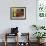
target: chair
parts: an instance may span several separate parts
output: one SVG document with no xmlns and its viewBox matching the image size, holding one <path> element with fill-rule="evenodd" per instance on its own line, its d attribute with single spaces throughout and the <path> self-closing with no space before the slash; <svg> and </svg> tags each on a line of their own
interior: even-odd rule
<svg viewBox="0 0 46 46">
<path fill-rule="evenodd" d="M 17 39 L 14 40 L 17 40 L 16 44 L 17 42 L 16 46 L 18 46 L 18 27 L 15 28 L 11 28 L 11 33 L 5 33 L 5 46 L 7 46 L 7 42 L 8 44 L 7 39 L 7 38 L 14 37 L 12 36 L 17 36 Z"/>
<path fill-rule="evenodd" d="M 19 43 L 19 46 L 30 46 L 30 42 L 29 42 L 29 33 L 21 33 L 21 39 L 20 40 L 22 40 L 22 41 Z M 23 41 L 23 40 L 25 40 Z"/>
</svg>

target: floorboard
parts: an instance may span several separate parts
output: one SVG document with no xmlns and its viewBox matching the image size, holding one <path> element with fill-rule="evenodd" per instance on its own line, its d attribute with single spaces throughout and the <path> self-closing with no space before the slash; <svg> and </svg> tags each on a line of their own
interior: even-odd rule
<svg viewBox="0 0 46 46">
<path fill-rule="evenodd" d="M 16 46 L 15 42 L 9 42 L 7 46 Z M 30 43 L 30 46 L 37 46 L 37 43 L 32 43 L 34 42 Z M 4 43 L 5 42 L 0 42 L 0 46 L 5 46 Z M 45 44 L 40 46 L 46 46 L 46 43 L 43 43 Z M 22 46 L 22 45 L 21 44 L 21 46 Z"/>
</svg>

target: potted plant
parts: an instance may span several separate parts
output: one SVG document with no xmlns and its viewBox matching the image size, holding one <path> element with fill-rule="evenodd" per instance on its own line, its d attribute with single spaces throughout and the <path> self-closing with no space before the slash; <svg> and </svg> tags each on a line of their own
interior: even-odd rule
<svg viewBox="0 0 46 46">
<path fill-rule="evenodd" d="M 43 37 L 46 38 L 43 36 L 46 36 L 45 34 L 46 34 L 45 32 L 36 32 L 33 34 L 37 39 L 38 43 L 40 43 L 40 41 Z"/>
</svg>

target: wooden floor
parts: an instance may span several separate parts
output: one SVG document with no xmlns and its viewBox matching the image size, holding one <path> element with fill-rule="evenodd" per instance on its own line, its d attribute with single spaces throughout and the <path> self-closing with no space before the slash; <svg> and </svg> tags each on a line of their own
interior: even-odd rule
<svg viewBox="0 0 46 46">
<path fill-rule="evenodd" d="M 30 46 L 37 46 L 37 43 L 32 43 L 34 42 L 30 43 Z M 15 46 L 15 43 L 11 43 L 13 42 L 7 44 L 9 45 L 6 46 Z M 0 41 L 0 46 L 4 46 L 4 45 L 3 41 L 2 44 Z M 45 44 L 40 46 L 46 46 L 46 43 L 43 43 Z M 24 46 L 25 46 L 25 45 L 24 44 Z"/>
</svg>

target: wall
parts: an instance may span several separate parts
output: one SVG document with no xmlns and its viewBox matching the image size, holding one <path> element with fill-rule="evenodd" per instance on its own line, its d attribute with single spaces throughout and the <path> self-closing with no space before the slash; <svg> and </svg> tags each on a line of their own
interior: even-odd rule
<svg viewBox="0 0 46 46">
<path fill-rule="evenodd" d="M 1 0 L 0 3 L 0 34 L 2 34 L 6 32 L 8 32 L 8 30 L 6 30 L 12 27 L 17 27 L 15 26 L 19 27 L 19 32 L 29 32 L 30 33 L 30 37 L 32 37 L 32 33 L 36 31 L 32 31 L 31 26 L 32 24 L 36 24 L 36 0 Z M 10 20 L 10 7 L 26 7 L 26 20 Z"/>
</svg>

